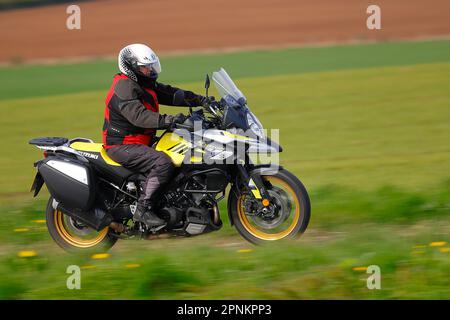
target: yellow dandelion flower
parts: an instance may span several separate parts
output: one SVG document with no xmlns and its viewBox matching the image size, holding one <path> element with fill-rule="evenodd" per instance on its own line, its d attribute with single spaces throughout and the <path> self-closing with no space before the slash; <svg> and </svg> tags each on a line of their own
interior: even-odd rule
<svg viewBox="0 0 450 320">
<path fill-rule="evenodd" d="M 445 252 L 450 252 L 450 247 L 443 247 L 445 248 L 440 248 L 440 252 L 447 253 Z"/>
<path fill-rule="evenodd" d="M 46 220 L 33 220 L 32 222 L 39 224 L 45 224 L 46 222 Z"/>
<path fill-rule="evenodd" d="M 431 241 L 430 246 L 435 247 L 445 246 L 446 244 L 446 242 L 444 241 L 438 241 L 436 242 L 432 242 Z"/>
<path fill-rule="evenodd" d="M 26 232 L 30 230 L 27 228 L 17 228 L 13 230 L 15 231 L 13 232 Z"/>
<path fill-rule="evenodd" d="M 17 255 L 20 257 L 26 258 L 29 257 L 33 257 L 37 256 L 37 253 L 34 251 L 19 251 Z"/>
<path fill-rule="evenodd" d="M 361 267 L 356 267 L 352 268 L 352 270 L 357 271 L 365 271 L 367 270 L 367 266 L 359 266 Z"/>
<path fill-rule="evenodd" d="M 241 249 L 236 252 L 241 253 L 248 253 L 253 251 L 250 249 Z"/>
<path fill-rule="evenodd" d="M 97 254 L 92 255 L 92 257 L 90 258 L 95 259 L 105 259 L 111 256 L 109 255 L 111 254 L 105 253 L 101 253 Z"/>
<path fill-rule="evenodd" d="M 125 268 L 139 268 L 140 266 L 140 264 L 127 264 L 126 263 Z"/>
</svg>

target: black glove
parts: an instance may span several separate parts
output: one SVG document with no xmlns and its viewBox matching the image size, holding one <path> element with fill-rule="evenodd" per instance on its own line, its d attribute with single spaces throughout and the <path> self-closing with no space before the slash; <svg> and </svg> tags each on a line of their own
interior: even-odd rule
<svg viewBox="0 0 450 320">
<path fill-rule="evenodd" d="M 186 120 L 186 116 L 184 114 L 180 113 L 179 113 L 173 117 L 172 123 L 182 123 Z"/>
<path fill-rule="evenodd" d="M 160 129 L 164 129 L 168 128 L 172 125 L 176 123 L 182 123 L 186 120 L 186 116 L 181 113 L 178 113 L 178 114 L 174 116 L 172 115 L 161 115 L 161 117 L 159 123 L 159 127 Z"/>
</svg>

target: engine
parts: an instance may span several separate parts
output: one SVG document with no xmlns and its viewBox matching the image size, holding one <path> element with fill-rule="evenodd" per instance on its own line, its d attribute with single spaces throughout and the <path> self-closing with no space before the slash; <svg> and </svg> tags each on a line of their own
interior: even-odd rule
<svg viewBox="0 0 450 320">
<path fill-rule="evenodd" d="M 174 229 L 179 229 L 186 234 L 191 235 L 195 235 L 219 229 L 222 225 L 217 204 L 217 195 L 224 192 L 229 180 L 225 171 L 215 168 L 211 169 L 191 171 L 180 179 L 174 179 L 178 182 L 164 194 L 164 207 L 160 210 L 160 214 L 164 215 L 168 222 L 168 227 Z"/>
</svg>

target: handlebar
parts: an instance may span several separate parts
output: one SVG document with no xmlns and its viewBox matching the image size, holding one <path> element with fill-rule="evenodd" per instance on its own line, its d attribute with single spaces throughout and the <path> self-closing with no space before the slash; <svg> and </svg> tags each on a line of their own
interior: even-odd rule
<svg viewBox="0 0 450 320">
<path fill-rule="evenodd" d="M 186 129 L 188 130 L 193 127 L 191 125 L 187 125 L 178 123 L 175 123 L 173 126 L 173 128 L 182 129 Z"/>
<path fill-rule="evenodd" d="M 200 106 L 198 106 L 199 108 L 193 111 L 191 106 L 189 109 L 189 116 L 184 123 L 175 123 L 171 125 L 170 129 L 185 129 L 189 130 L 193 129 L 193 122 L 200 120 L 208 126 L 208 124 L 213 124 L 218 122 L 222 120 L 222 116 L 219 112 L 223 110 L 223 106 L 215 100 Z M 205 111 L 213 116 L 212 118 L 206 118 L 204 113 Z"/>
</svg>

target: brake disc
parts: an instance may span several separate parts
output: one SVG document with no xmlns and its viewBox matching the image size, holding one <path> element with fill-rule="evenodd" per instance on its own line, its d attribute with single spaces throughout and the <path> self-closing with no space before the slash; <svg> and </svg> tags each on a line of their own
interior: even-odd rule
<svg viewBox="0 0 450 320">
<path fill-rule="evenodd" d="M 265 229 L 274 229 L 280 226 L 289 217 L 291 209 L 291 205 L 286 193 L 281 189 L 276 187 L 272 187 L 272 189 L 267 191 L 272 200 L 268 209 L 267 207 L 260 210 L 257 215 L 251 216 L 251 218 L 256 225 Z M 268 210 L 266 212 L 262 211 L 266 209 Z"/>
</svg>

